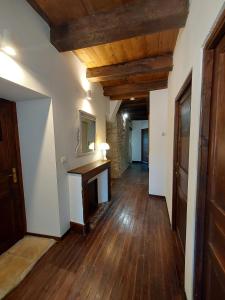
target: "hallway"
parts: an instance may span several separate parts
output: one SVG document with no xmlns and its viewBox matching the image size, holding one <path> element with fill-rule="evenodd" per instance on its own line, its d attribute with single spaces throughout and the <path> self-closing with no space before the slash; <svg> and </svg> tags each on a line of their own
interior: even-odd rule
<svg viewBox="0 0 225 300">
<path fill-rule="evenodd" d="M 5 299 L 43 299 L 74 299 L 91 299 L 110 299 L 115 300 L 124 299 L 170 299 L 182 299 L 176 274 L 172 245 L 171 233 L 166 205 L 163 200 L 149 198 L 147 194 L 148 184 L 148 171 L 146 167 L 140 164 L 134 164 L 126 171 L 121 179 L 113 181 L 112 196 L 112 204 L 107 213 L 93 231 L 85 237 L 70 232 L 62 241 L 58 243 L 44 256 L 20 285 Z"/>
</svg>

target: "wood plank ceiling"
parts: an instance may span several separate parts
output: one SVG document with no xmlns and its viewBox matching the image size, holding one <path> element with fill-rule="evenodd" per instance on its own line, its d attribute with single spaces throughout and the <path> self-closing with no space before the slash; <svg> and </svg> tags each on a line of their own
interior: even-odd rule
<svg viewBox="0 0 225 300">
<path fill-rule="evenodd" d="M 168 75 L 173 66 L 172 57 L 179 30 L 185 24 L 188 13 L 188 0 L 83 0 L 26 0 L 50 25 L 51 42 L 60 52 L 72 50 L 87 67 L 87 78 L 92 82 L 100 82 L 104 90 L 104 95 L 109 96 L 111 100 L 124 100 L 127 105 L 130 98 L 140 99 L 140 109 L 143 110 L 143 106 L 149 96 L 149 91 L 167 87 Z M 138 103 L 133 101 L 131 112 L 133 116 L 134 107 L 138 110 Z"/>
</svg>

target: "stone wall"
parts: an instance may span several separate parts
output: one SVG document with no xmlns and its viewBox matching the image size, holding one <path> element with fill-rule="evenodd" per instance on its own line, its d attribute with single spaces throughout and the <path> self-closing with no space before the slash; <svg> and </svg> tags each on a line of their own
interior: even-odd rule
<svg viewBox="0 0 225 300">
<path fill-rule="evenodd" d="M 131 152 L 131 122 L 127 119 L 124 123 L 122 113 L 118 112 L 115 122 L 107 122 L 107 142 L 110 146 L 110 150 L 107 153 L 107 158 L 111 160 L 112 164 L 112 178 L 119 178 L 128 167 L 131 162 L 132 157 Z"/>
</svg>

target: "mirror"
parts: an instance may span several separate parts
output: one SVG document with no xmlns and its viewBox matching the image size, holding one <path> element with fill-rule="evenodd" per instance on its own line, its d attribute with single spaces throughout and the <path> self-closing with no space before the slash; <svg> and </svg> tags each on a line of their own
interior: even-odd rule
<svg viewBox="0 0 225 300">
<path fill-rule="evenodd" d="M 79 154 L 86 154 L 91 153 L 95 151 L 95 146 L 96 126 L 96 120 L 95 116 L 92 115 L 80 110 L 79 113 L 80 124 L 79 135 L 79 145 L 78 150 Z"/>
</svg>

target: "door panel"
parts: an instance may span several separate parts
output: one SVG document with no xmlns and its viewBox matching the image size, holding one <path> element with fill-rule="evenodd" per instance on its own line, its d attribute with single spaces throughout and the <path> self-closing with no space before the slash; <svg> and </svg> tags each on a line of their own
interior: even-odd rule
<svg viewBox="0 0 225 300">
<path fill-rule="evenodd" d="M 0 254 L 6 250 L 23 236 L 25 232 L 25 219 L 23 195 L 22 188 L 20 162 L 17 135 L 17 128 L 15 104 L 11 102 L 3 100 L 0 100 Z"/>
<path fill-rule="evenodd" d="M 184 99 L 180 102 L 179 107 L 179 121 L 180 119 L 179 128 L 179 141 L 178 139 L 179 147 L 178 158 L 179 166 L 188 174 L 189 153 L 189 146 L 190 126 L 190 111 L 191 107 L 190 102 L 190 94 L 188 90 L 188 94 L 184 96 Z"/>
<path fill-rule="evenodd" d="M 191 106 L 191 82 L 184 90 L 178 98 L 176 102 L 176 113 L 175 132 L 174 165 L 174 184 L 173 207 L 173 228 L 175 232 L 178 259 L 179 263 L 178 269 L 180 277 L 182 284 L 184 283 L 184 272 L 185 258 L 186 236 L 186 228 L 187 206 L 188 182 L 189 149 L 190 128 Z"/>
<path fill-rule="evenodd" d="M 205 234 L 203 276 L 203 288 L 204 286 L 203 298 L 211 300 L 216 299 L 220 300 L 225 299 L 225 86 L 225 37 L 217 47 L 215 54 L 214 80 L 212 98 L 211 122 L 210 135 L 210 148 L 208 178 L 207 188 Z"/>
<path fill-rule="evenodd" d="M 149 157 L 149 143 L 148 128 L 144 129 L 142 129 L 142 162 L 148 163 Z"/>
<path fill-rule="evenodd" d="M 191 94 L 189 89 L 178 103 L 178 142 L 177 165 L 177 207 L 176 211 L 177 217 L 177 223 L 176 230 L 180 237 L 181 245 L 184 254 L 185 249 L 186 239 L 186 224 L 187 202 L 188 178 L 189 147 L 190 125 L 191 100 Z"/>
</svg>

